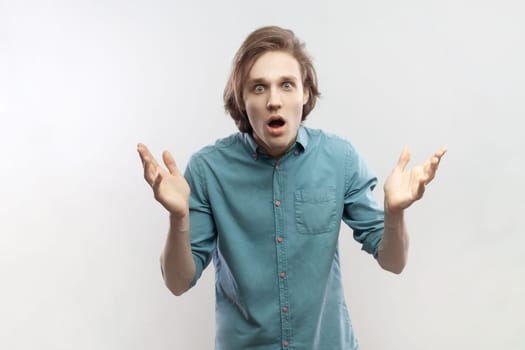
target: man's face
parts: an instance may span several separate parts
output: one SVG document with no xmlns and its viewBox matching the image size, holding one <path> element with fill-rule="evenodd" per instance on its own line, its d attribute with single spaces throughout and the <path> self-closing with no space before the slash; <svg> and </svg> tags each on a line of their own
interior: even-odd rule
<svg viewBox="0 0 525 350">
<path fill-rule="evenodd" d="M 295 142 L 298 129 L 301 123 L 303 106 L 308 100 L 308 93 L 303 90 L 302 78 L 299 64 L 293 56 L 287 53 L 279 51 L 269 51 L 261 56 L 256 60 L 249 73 L 244 87 L 243 96 L 247 115 L 253 130 L 253 136 L 256 142 L 272 156 L 279 159 L 291 146 Z"/>
</svg>

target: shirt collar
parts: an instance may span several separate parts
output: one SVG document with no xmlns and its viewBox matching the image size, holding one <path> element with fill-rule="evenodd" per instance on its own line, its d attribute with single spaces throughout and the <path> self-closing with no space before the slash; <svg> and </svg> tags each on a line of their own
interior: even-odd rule
<svg viewBox="0 0 525 350">
<path fill-rule="evenodd" d="M 308 142 L 308 135 L 304 127 L 301 125 L 298 130 L 296 141 L 298 147 L 302 152 L 306 149 Z M 265 153 L 261 148 L 256 142 L 251 134 L 247 133 L 243 133 L 243 141 L 249 146 L 251 153 Z"/>
<path fill-rule="evenodd" d="M 303 152 L 306 148 L 308 143 L 308 134 L 305 128 L 301 125 L 298 130 L 298 136 L 297 134 L 296 142 Z"/>
</svg>

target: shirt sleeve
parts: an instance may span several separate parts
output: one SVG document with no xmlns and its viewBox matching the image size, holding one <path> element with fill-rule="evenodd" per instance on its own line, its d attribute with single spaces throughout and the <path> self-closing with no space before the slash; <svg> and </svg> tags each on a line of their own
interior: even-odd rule
<svg viewBox="0 0 525 350">
<path fill-rule="evenodd" d="M 373 196 L 373 191 L 377 183 L 377 178 L 373 173 L 364 159 L 350 144 L 345 158 L 345 192 L 343 216 L 343 220 L 353 231 L 354 240 L 362 244 L 362 249 L 377 258 L 378 247 L 384 232 L 384 212 L 382 207 Z"/>
<path fill-rule="evenodd" d="M 189 200 L 190 220 L 190 237 L 192 253 L 196 269 L 194 277 L 189 287 L 194 286 L 204 270 L 209 264 L 212 258 L 212 255 L 216 247 L 216 229 L 210 204 L 209 204 L 204 175 L 202 167 L 197 157 L 193 156 L 190 160 L 184 175 L 189 185 L 191 191 Z"/>
</svg>

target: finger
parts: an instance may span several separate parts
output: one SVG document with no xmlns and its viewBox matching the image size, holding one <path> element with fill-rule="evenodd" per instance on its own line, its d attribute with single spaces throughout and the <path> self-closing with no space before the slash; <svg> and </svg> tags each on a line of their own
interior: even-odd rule
<svg viewBox="0 0 525 350">
<path fill-rule="evenodd" d="M 444 147 L 443 146 L 440 150 L 436 151 L 436 153 L 429 159 L 425 162 L 424 170 L 425 174 L 425 184 L 427 184 L 431 182 L 435 176 L 436 173 L 440 163 L 441 159 L 447 151 L 448 150 Z"/>
<path fill-rule="evenodd" d="M 422 198 L 425 191 L 425 185 L 424 183 L 420 183 L 417 189 L 415 197 L 416 197 L 416 200 L 418 200 Z"/>
<path fill-rule="evenodd" d="M 147 183 L 151 186 L 153 186 L 154 181 L 158 173 L 158 166 L 153 162 L 152 162 L 150 158 L 145 158 L 144 161 L 144 177 Z"/>
<path fill-rule="evenodd" d="M 179 174 L 179 171 L 176 165 L 176 163 L 173 157 L 169 151 L 164 151 L 162 155 L 163 160 L 171 175 Z"/>
<path fill-rule="evenodd" d="M 141 157 L 142 158 L 143 158 L 148 155 L 152 156 L 149 150 L 146 146 L 147 145 L 141 144 L 143 143 L 138 143 L 137 146 L 137 150 Z"/>
<path fill-rule="evenodd" d="M 143 148 L 144 147 L 146 147 L 142 144 L 140 142 L 137 146 L 137 151 L 139 155 L 141 162 L 144 168 L 145 165 L 145 161 L 144 160 L 145 154 Z"/>
<path fill-rule="evenodd" d="M 155 177 L 152 183 L 152 188 L 156 191 L 160 185 L 160 184 L 162 181 L 163 177 L 161 172 L 159 172 Z"/>
<path fill-rule="evenodd" d="M 410 151 L 408 147 L 405 147 L 400 156 L 397 165 L 395 166 L 401 170 L 404 170 L 410 160 Z"/>
<path fill-rule="evenodd" d="M 447 152 L 447 148 L 443 147 L 442 148 L 435 152 L 433 156 L 431 157 L 431 161 L 433 165 L 437 166 L 441 160 L 441 159 L 445 154 Z"/>
<path fill-rule="evenodd" d="M 448 150 L 447 147 L 443 147 L 441 148 L 434 154 L 437 158 L 441 159 L 445 154 Z"/>
<path fill-rule="evenodd" d="M 434 171 L 437 170 L 437 169 L 442 158 L 445 154 L 447 152 L 447 148 L 445 147 L 443 147 L 437 151 L 436 152 L 431 159 L 431 164 Z"/>
<path fill-rule="evenodd" d="M 143 165 L 148 160 L 152 161 L 157 167 L 158 163 L 157 162 L 149 150 L 144 144 L 140 143 L 137 146 L 137 150 L 141 158 Z"/>
<path fill-rule="evenodd" d="M 425 185 L 427 185 L 434 179 L 435 175 L 435 171 L 430 170 L 432 171 L 427 172 L 424 177 L 424 181 L 423 181 Z"/>
</svg>

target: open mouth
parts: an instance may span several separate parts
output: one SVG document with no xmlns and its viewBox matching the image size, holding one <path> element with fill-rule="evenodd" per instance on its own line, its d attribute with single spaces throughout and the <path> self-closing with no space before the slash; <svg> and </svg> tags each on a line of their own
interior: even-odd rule
<svg viewBox="0 0 525 350">
<path fill-rule="evenodd" d="M 284 126 L 285 122 L 283 118 L 279 117 L 275 117 L 277 118 L 273 118 L 268 122 L 268 126 L 271 128 L 279 128 L 283 126 Z"/>
</svg>

